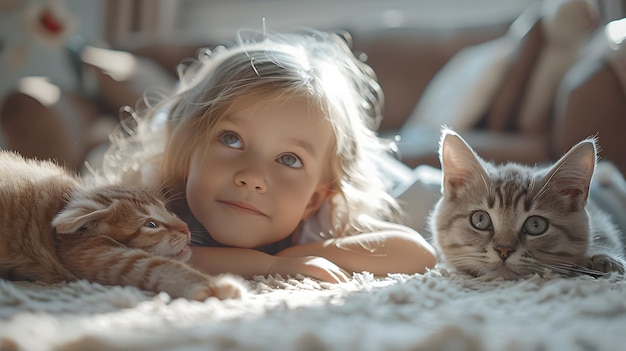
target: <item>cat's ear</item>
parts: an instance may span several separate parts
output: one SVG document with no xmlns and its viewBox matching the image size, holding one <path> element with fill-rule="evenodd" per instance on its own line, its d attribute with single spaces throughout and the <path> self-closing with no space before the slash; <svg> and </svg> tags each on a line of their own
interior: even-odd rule
<svg viewBox="0 0 626 351">
<path fill-rule="evenodd" d="M 459 190 L 468 185 L 478 181 L 484 184 L 486 177 L 485 172 L 481 164 L 479 157 L 469 145 L 456 133 L 450 129 L 444 128 L 441 136 L 439 153 L 441 166 L 443 175 L 442 190 L 442 194 L 454 198 Z"/>
<path fill-rule="evenodd" d="M 594 173 L 597 159 L 597 151 L 595 139 L 590 138 L 580 142 L 572 148 L 555 163 L 545 176 L 545 186 L 549 184 L 549 188 L 557 190 L 558 194 L 566 198 L 571 204 L 573 210 L 577 210 L 585 206 L 589 193 L 590 183 Z"/>
<path fill-rule="evenodd" d="M 77 207 L 64 210 L 55 217 L 52 222 L 52 226 L 56 229 L 57 233 L 63 234 L 66 233 L 73 233 L 84 227 L 86 227 L 99 221 L 106 217 L 110 211 L 109 209 L 93 210 Z"/>
</svg>

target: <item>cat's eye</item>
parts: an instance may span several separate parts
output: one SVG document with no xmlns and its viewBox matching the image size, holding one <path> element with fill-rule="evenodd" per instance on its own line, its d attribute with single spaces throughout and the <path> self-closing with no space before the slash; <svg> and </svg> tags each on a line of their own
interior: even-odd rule
<svg viewBox="0 0 626 351">
<path fill-rule="evenodd" d="M 144 223 L 144 227 L 151 228 L 157 228 L 159 226 L 157 222 L 153 220 L 149 220 Z"/>
<path fill-rule="evenodd" d="M 538 235 L 542 234 L 547 231 L 549 225 L 546 219 L 542 217 L 538 216 L 530 216 L 525 221 L 522 228 L 524 233 L 531 235 Z"/>
<path fill-rule="evenodd" d="M 91 229 L 95 226 L 97 222 L 95 221 L 90 221 L 82 225 L 79 229 L 84 231 L 85 230 Z"/>
<path fill-rule="evenodd" d="M 471 215 L 470 219 L 471 225 L 475 228 L 482 231 L 490 230 L 492 227 L 492 222 L 490 216 L 484 211 L 476 211 Z"/>
</svg>

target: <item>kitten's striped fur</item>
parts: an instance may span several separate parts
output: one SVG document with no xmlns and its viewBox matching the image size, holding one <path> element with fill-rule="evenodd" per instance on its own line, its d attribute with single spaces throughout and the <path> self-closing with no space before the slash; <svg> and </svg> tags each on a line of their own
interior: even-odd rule
<svg viewBox="0 0 626 351">
<path fill-rule="evenodd" d="M 237 278 L 227 275 L 210 277 L 184 264 L 192 256 L 189 247 L 190 234 L 187 225 L 166 209 L 162 201 L 142 189 L 123 187 L 115 185 L 85 186 L 74 176 L 52 162 L 28 160 L 12 152 L 0 151 L 0 277 L 13 280 L 40 281 L 50 283 L 83 279 L 109 285 L 128 285 L 156 292 L 164 291 L 172 296 L 200 300 L 213 296 L 220 298 L 240 297 L 245 289 Z"/>
<path fill-rule="evenodd" d="M 548 270 L 565 275 L 588 274 L 597 276 L 613 271 L 624 273 L 624 248 L 620 233 L 608 216 L 588 200 L 589 188 L 596 164 L 596 147 L 594 138 L 581 141 L 552 166 L 543 168 L 526 166 L 513 163 L 497 165 L 482 160 L 458 134 L 446 129 L 441 136 L 440 157 L 443 174 L 442 195 L 430 218 L 430 224 L 437 248 L 444 262 L 449 266 L 472 275 L 494 278 L 517 279 L 535 273 L 541 274 Z"/>
</svg>

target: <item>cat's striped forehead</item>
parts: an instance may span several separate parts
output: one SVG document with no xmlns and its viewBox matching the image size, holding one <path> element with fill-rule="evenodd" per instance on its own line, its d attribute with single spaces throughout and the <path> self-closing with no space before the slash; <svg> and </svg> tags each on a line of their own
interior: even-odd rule
<svg viewBox="0 0 626 351">
<path fill-rule="evenodd" d="M 104 204 L 110 203 L 116 200 L 128 201 L 146 205 L 161 202 L 155 196 L 150 194 L 145 190 L 141 188 L 129 188 L 117 186 L 112 186 L 110 187 L 105 187 L 97 189 L 91 192 L 93 199 Z"/>
<path fill-rule="evenodd" d="M 518 207 L 521 201 L 526 211 L 530 210 L 532 203 L 532 197 L 533 189 L 537 182 L 538 177 L 541 177 L 542 170 L 532 169 L 514 164 L 508 164 L 502 166 L 495 171 L 488 172 L 489 178 L 488 190 L 486 195 L 487 204 L 490 209 L 496 206 L 510 208 Z"/>
<path fill-rule="evenodd" d="M 119 201 L 132 207 L 146 211 L 151 208 L 150 212 L 154 212 L 158 209 L 162 209 L 164 205 L 161 199 L 141 188 L 134 188 L 111 185 L 91 189 L 88 191 L 78 193 L 79 197 L 74 199 L 77 204 L 89 208 L 102 208 L 110 206 L 115 201 Z"/>
</svg>

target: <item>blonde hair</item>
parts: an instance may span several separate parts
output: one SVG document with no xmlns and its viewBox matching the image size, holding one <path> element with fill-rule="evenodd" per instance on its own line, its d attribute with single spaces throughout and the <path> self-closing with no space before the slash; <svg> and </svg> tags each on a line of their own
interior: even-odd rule
<svg viewBox="0 0 626 351">
<path fill-rule="evenodd" d="M 199 141 L 207 138 L 213 128 L 227 113 L 228 109 L 242 97 L 256 94 L 290 96 L 306 94 L 314 107 L 319 108 L 331 124 L 335 135 L 334 158 L 330 164 L 334 194 L 331 203 L 332 236 L 341 236 L 372 229 L 373 223 L 368 217 L 396 221 L 399 213 L 397 203 L 385 192 L 383 180 L 372 156 L 385 151 L 375 132 L 382 117 L 383 94 L 372 69 L 352 53 L 349 37 L 307 29 L 293 32 L 275 33 L 240 32 L 234 45 L 201 51 L 196 60 L 179 68 L 180 81 L 176 91 L 163 99 L 156 105 L 133 114 L 134 126 L 124 122 L 112 137 L 112 145 L 103 162 L 103 174 L 123 181 L 133 174 L 132 180 L 167 191 L 181 186 L 186 180 L 191 154 Z M 166 118 L 165 128 L 154 121 Z"/>
</svg>

